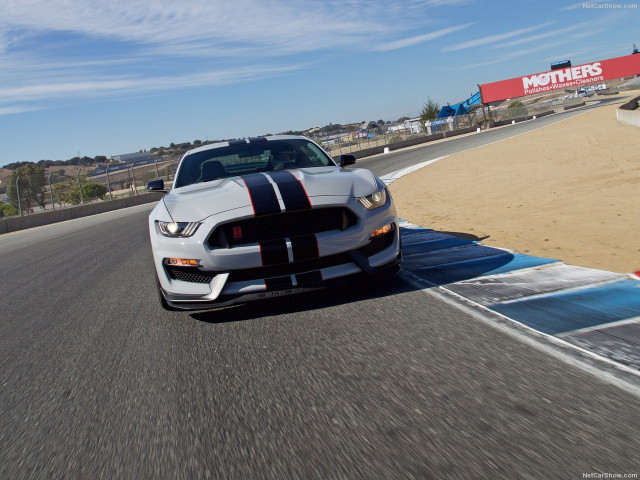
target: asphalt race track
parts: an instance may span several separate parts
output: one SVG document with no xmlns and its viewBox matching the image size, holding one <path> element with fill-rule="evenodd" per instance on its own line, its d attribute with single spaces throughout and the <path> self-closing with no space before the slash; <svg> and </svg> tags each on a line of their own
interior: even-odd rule
<svg viewBox="0 0 640 480">
<path fill-rule="evenodd" d="M 146 220 L 152 206 L 146 205 L 0 236 L 0 479 L 8 478 L 439 478 L 582 478 L 587 473 L 640 474 L 639 402 L 637 385 L 621 388 L 591 367 L 592 374 L 579 367 L 581 359 L 566 361 L 501 328 L 403 275 L 383 285 L 362 285 L 339 291 L 329 290 L 218 311 L 191 314 L 164 312 L 157 303 Z M 561 118 L 554 116 L 485 133 L 359 161 L 380 175 L 485 141 Z"/>
</svg>

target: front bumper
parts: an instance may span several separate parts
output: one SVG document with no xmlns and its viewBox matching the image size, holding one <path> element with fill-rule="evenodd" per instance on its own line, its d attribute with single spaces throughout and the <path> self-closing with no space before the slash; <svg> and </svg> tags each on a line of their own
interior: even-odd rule
<svg viewBox="0 0 640 480">
<path fill-rule="evenodd" d="M 323 269 L 302 272 L 289 275 L 242 281 L 229 281 L 229 273 L 218 274 L 209 282 L 210 293 L 205 295 L 197 294 L 172 293 L 160 288 L 161 292 L 168 304 L 173 307 L 188 310 L 201 310 L 210 308 L 223 307 L 256 300 L 289 295 L 325 288 L 333 287 L 356 281 L 365 281 L 371 277 L 388 272 L 395 273 L 402 261 L 401 251 L 397 253 L 390 261 L 377 267 L 372 267 L 368 258 L 358 251 L 348 252 L 352 260 L 346 263 Z"/>
<path fill-rule="evenodd" d="M 156 233 L 153 215 L 150 219 L 152 250 L 161 293 L 170 306 L 186 310 L 200 310 L 231 305 L 270 297 L 288 295 L 331 286 L 360 277 L 366 278 L 397 267 L 401 261 L 400 236 L 393 204 L 390 199 L 386 206 L 372 211 L 357 211 L 357 204 L 349 207 L 356 212 L 356 222 L 344 230 L 332 230 L 313 234 L 316 253 L 312 258 L 295 259 L 296 240 L 288 238 L 281 239 L 285 261 L 265 265 L 264 246 L 257 243 L 238 245 L 231 248 L 212 248 L 211 236 L 220 226 L 242 217 L 237 210 L 228 220 L 219 218 L 203 223 L 193 237 L 185 239 L 165 238 Z M 166 258 L 182 258 L 193 258 L 199 260 L 200 267 L 167 266 Z M 370 240 L 370 232 L 389 224 L 393 225 L 393 230 Z"/>
</svg>

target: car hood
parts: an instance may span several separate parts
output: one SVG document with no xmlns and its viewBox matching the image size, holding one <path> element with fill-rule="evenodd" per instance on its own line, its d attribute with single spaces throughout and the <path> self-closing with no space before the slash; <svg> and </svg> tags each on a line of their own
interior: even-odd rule
<svg viewBox="0 0 640 480">
<path fill-rule="evenodd" d="M 201 221 L 210 216 L 231 210 L 247 207 L 252 205 L 249 189 L 241 177 L 232 177 L 188 186 L 174 189 L 164 197 L 164 203 L 173 220 L 183 222 Z M 339 167 L 319 167 L 300 169 L 288 170 L 302 185 L 312 207 L 321 203 L 320 197 L 361 197 L 371 194 L 379 188 L 376 178 L 369 170 L 361 169 L 345 170 Z M 282 204 L 282 192 L 275 186 L 276 195 Z"/>
</svg>

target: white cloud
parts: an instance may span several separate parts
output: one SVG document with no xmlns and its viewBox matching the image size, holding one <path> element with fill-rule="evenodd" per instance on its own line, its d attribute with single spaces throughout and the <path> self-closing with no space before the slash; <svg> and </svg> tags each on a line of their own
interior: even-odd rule
<svg viewBox="0 0 640 480">
<path fill-rule="evenodd" d="M 92 37 L 106 37 L 123 41 L 151 45 L 169 45 L 179 43 L 202 49 L 224 43 L 246 45 L 269 45 L 275 50 L 294 43 L 301 52 L 321 41 L 329 45 L 339 43 L 357 35 L 370 34 L 380 30 L 381 26 L 366 19 L 374 15 L 362 14 L 358 2 L 346 7 L 335 0 L 322 3 L 308 1 L 294 2 L 279 0 L 264 2 L 253 0 L 237 0 L 232 2 L 219 0 L 187 0 L 180 2 L 165 0 L 132 1 L 128 0 L 55 0 L 9 0 L 0 16 L 0 28 L 19 28 L 37 31 L 71 32 Z"/>
<path fill-rule="evenodd" d="M 530 54 L 556 47 L 562 44 L 562 42 L 555 43 L 551 43 L 537 46 L 537 47 L 524 50 L 515 51 L 487 61 L 478 63 L 465 65 L 460 68 L 463 70 L 467 70 L 502 63 L 513 59 L 522 56 L 530 55 Z"/>
<path fill-rule="evenodd" d="M 575 39 L 588 38 L 592 38 L 597 35 L 602 33 L 606 30 L 590 30 L 584 32 L 572 35 L 572 38 Z"/>
<path fill-rule="evenodd" d="M 29 106 L 20 105 L 16 106 L 0 107 L 0 116 L 7 115 L 11 115 L 28 112 L 40 110 L 42 108 L 35 106 Z"/>
<path fill-rule="evenodd" d="M 560 11 L 568 11 L 575 10 L 582 7 L 583 6 L 585 2 L 580 2 L 570 5 L 566 6 L 560 9 Z"/>
<path fill-rule="evenodd" d="M 248 53 L 253 48 L 265 48 L 273 54 L 286 54 L 345 46 L 365 48 L 395 33 L 400 24 L 407 31 L 424 28 L 425 11 L 430 18 L 438 8 L 464 5 L 472 0 L 408 0 L 404 2 L 390 2 L 379 0 L 325 0 L 321 2 L 310 0 L 271 0 L 267 2 L 259 0 L 140 0 L 4 0 L 0 18 L 0 33 L 5 29 L 18 29 L 34 32 L 66 32 L 94 38 L 110 39 L 163 49 L 170 49 L 179 54 L 212 56 L 212 52 L 225 56 L 227 49 Z"/>
<path fill-rule="evenodd" d="M 543 24 L 516 30 L 500 34 L 488 36 L 460 43 L 444 49 L 444 51 L 454 51 L 477 47 L 489 44 L 500 42 L 506 39 L 521 35 L 547 27 L 556 22 L 548 22 Z"/>
<path fill-rule="evenodd" d="M 256 78 L 275 77 L 307 66 L 301 64 L 281 67 L 246 67 L 235 69 L 211 71 L 193 74 L 147 78 L 128 78 L 128 77 L 59 82 L 52 82 L 0 88 L 0 102 L 25 102 L 48 99 L 56 99 L 89 95 L 93 97 L 118 94 L 144 93 L 158 91 L 164 91 L 181 88 L 188 88 L 209 85 L 222 85 L 234 82 L 250 81 Z"/>
<path fill-rule="evenodd" d="M 587 52 L 586 48 L 582 50 L 574 50 L 574 51 L 555 54 L 546 58 L 549 63 L 563 59 L 570 59 L 579 57 L 584 56 Z"/>
<path fill-rule="evenodd" d="M 584 30 L 589 28 L 594 24 L 591 22 L 586 22 L 578 24 L 534 35 L 530 35 L 514 41 L 508 42 L 502 42 L 498 45 L 491 47 L 493 49 L 510 47 L 525 44 L 531 44 L 534 42 L 551 37 L 561 35 L 578 30 Z"/>
<path fill-rule="evenodd" d="M 433 40 L 438 38 L 455 32 L 470 27 L 472 23 L 461 25 L 459 25 L 452 27 L 442 29 L 425 34 L 394 41 L 381 44 L 375 48 L 375 50 L 382 51 L 389 51 L 407 47 Z"/>
<path fill-rule="evenodd" d="M 294 2 L 287 0 L 184 0 L 180 2 L 173 0 L 3 0 L 0 18 L 0 107 L 9 109 L 8 103 L 55 101 L 72 97 L 126 94 L 132 92 L 154 92 L 192 86 L 215 85 L 280 75 L 308 67 L 319 52 L 391 50 L 432 40 L 467 27 L 458 25 L 401 40 L 387 41 L 408 31 L 424 30 L 429 21 L 423 12 L 432 13 L 438 7 L 465 4 L 469 0 L 409 0 L 400 4 L 377 0 L 298 0 Z"/>
</svg>

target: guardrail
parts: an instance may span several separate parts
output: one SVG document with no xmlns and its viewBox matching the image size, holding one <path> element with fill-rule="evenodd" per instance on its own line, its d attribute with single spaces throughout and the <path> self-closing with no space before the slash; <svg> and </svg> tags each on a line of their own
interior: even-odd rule
<svg viewBox="0 0 640 480">
<path fill-rule="evenodd" d="M 146 192 L 146 185 L 149 180 L 161 178 L 170 183 L 177 168 L 177 160 L 159 160 L 160 166 L 155 161 L 112 167 L 91 177 L 84 171 L 84 167 L 78 167 L 74 170 L 62 172 L 54 168 L 47 171 L 30 170 L 28 174 L 19 171 L 12 175 L 5 184 L 5 190 L 0 196 L 0 220 L 17 216 L 41 215 L 78 206 L 117 200 L 124 197 L 137 196 Z"/>
<path fill-rule="evenodd" d="M 483 129 L 531 119 L 555 113 L 554 107 L 550 104 L 540 104 L 514 108 L 495 108 L 485 113 L 481 108 L 470 114 L 456 116 L 437 122 L 431 122 L 428 127 L 423 127 L 416 124 L 393 132 L 389 132 L 371 137 L 367 134 L 367 138 L 360 138 L 361 132 L 356 135 L 352 133 L 343 133 L 341 142 L 328 144 L 320 137 L 312 137 L 316 142 L 320 143 L 334 156 L 347 153 L 351 153 L 363 158 L 367 154 L 381 153 L 387 147 L 392 150 L 475 131 L 479 128 Z"/>
<path fill-rule="evenodd" d="M 353 154 L 358 158 L 381 153 L 387 148 L 391 151 L 398 149 L 477 131 L 478 128 L 483 129 L 529 120 L 551 114 L 557 111 L 550 103 L 524 107 L 508 108 L 497 108 L 485 113 L 480 108 L 471 114 L 455 116 L 448 120 L 432 123 L 418 132 L 407 127 L 405 131 L 398 131 L 365 138 L 360 138 L 351 134 L 344 134 L 344 140 L 336 144 L 327 145 L 318 137 L 312 137 L 315 141 L 322 144 L 333 157 L 348 153 Z"/>
<path fill-rule="evenodd" d="M 87 205 L 74 207 L 52 211 L 36 215 L 5 217 L 7 218 L 0 218 L 0 234 L 12 232 L 20 230 L 83 217 L 123 208 L 159 201 L 163 194 L 157 193 L 145 193 L 137 196 L 128 197 L 111 201 L 98 202 Z"/>
</svg>

